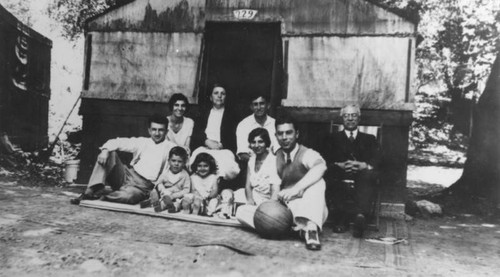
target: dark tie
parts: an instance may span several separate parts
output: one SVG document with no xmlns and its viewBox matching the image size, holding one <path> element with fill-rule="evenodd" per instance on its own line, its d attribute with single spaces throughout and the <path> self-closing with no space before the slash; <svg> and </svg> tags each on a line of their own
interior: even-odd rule
<svg viewBox="0 0 500 277">
<path fill-rule="evenodd" d="M 353 133 L 354 132 L 350 131 L 349 141 L 352 142 L 355 140 L 354 135 L 353 137 Z"/>
<path fill-rule="evenodd" d="M 287 165 L 291 163 L 292 162 L 290 156 L 291 155 L 287 155 L 287 162 L 286 160 Z"/>
</svg>

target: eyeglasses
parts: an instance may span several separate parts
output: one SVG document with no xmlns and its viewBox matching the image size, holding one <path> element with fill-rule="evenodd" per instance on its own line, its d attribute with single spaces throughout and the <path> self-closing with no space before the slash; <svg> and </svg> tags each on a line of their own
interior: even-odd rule
<svg viewBox="0 0 500 277">
<path fill-rule="evenodd" d="M 349 114 L 343 114 L 342 117 L 345 118 L 350 118 L 348 117 L 354 118 L 358 118 L 359 116 L 359 114 L 355 113 L 351 113 Z"/>
</svg>

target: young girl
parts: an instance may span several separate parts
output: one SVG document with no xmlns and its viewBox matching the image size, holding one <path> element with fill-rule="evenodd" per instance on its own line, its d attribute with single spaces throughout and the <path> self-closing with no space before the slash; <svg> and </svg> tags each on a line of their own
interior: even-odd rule
<svg viewBox="0 0 500 277">
<path fill-rule="evenodd" d="M 199 153 L 196 157 L 191 166 L 192 171 L 191 180 L 194 197 L 192 205 L 192 213 L 196 215 L 201 213 L 210 216 L 215 212 L 219 203 L 217 167 L 215 160 L 209 153 Z"/>
</svg>

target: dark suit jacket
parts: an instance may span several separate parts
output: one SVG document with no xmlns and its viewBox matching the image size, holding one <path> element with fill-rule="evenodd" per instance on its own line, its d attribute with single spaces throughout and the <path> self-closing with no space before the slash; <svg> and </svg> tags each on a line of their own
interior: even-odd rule
<svg viewBox="0 0 500 277">
<path fill-rule="evenodd" d="M 343 162 L 349 160 L 354 160 L 366 162 L 373 167 L 376 172 L 379 168 L 381 159 L 381 153 L 379 144 L 375 136 L 357 131 L 359 132 L 355 140 L 351 143 L 344 131 L 340 131 L 333 134 L 328 138 L 325 156 L 331 174 L 335 176 L 340 176 L 337 174 L 342 174 L 342 170 L 333 164 L 336 162 Z"/>
<path fill-rule="evenodd" d="M 236 129 L 239 119 L 237 115 L 230 109 L 226 105 L 222 119 L 221 126 L 221 142 L 224 148 L 224 149 L 228 149 L 235 153 L 236 149 Z M 205 132 L 207 125 L 208 117 L 210 113 L 211 107 L 210 108 L 201 110 L 199 117 L 195 121 L 191 143 L 191 150 L 195 150 L 197 148 L 201 146 L 205 146 L 205 141 L 207 138 Z"/>
</svg>

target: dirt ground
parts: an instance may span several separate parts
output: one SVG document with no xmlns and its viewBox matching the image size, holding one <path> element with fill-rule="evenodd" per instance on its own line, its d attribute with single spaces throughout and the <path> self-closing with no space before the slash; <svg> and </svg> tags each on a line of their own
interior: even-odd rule
<svg viewBox="0 0 500 277">
<path fill-rule="evenodd" d="M 293 258 L 285 255 L 271 255 L 264 253 L 257 255 L 246 255 L 226 247 L 215 245 L 194 247 L 172 241 L 166 243 L 156 238 L 174 222 L 165 219 L 99 210 L 70 205 L 68 200 L 80 190 L 67 188 L 49 188 L 24 186 L 11 178 L 2 177 L 0 181 L 0 258 L 1 276 L 198 276 L 418 276 L 423 275 L 446 276 L 497 276 L 500 269 L 500 222 L 466 214 L 423 219 L 417 218 L 406 223 L 409 233 L 406 243 L 394 248 L 394 254 L 386 258 L 385 265 L 372 266 L 361 262 L 345 262 L 351 259 L 355 261 L 364 261 L 363 252 L 351 252 L 343 259 L 324 257 L 320 251 L 321 262 Z M 302 242 L 298 241 L 288 247 L 303 247 Z M 202 228 L 206 225 L 193 224 L 193 228 Z M 324 244 L 334 241 L 334 237 L 328 239 Z M 356 242 L 353 238 L 349 243 Z M 373 252 L 369 255 L 379 255 Z"/>
</svg>

